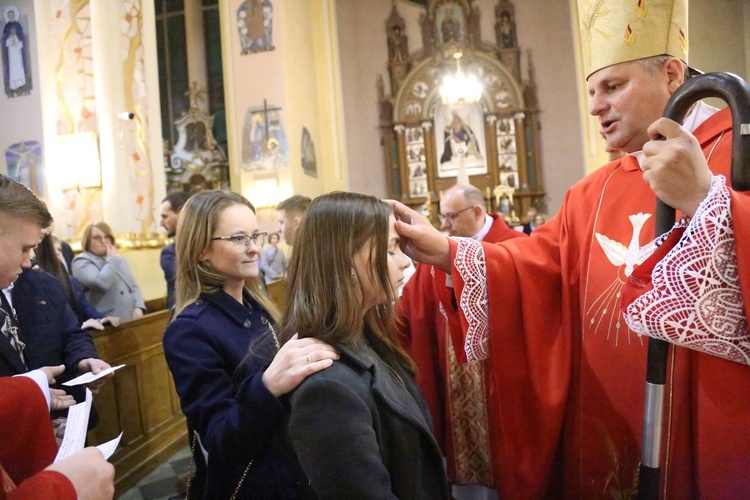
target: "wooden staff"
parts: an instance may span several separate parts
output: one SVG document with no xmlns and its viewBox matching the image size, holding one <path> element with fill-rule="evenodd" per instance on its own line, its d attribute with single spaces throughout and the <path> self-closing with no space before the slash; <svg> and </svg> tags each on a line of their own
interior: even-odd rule
<svg viewBox="0 0 750 500">
<path fill-rule="evenodd" d="M 733 138 L 731 172 L 731 186 L 736 191 L 750 191 L 750 88 L 746 82 L 737 76 L 729 73 L 709 73 L 691 78 L 674 93 L 667 104 L 663 116 L 681 122 L 692 105 L 699 100 L 711 97 L 718 97 L 727 102 L 732 113 L 733 125 Z M 669 342 L 649 337 L 648 351 L 646 392 L 644 410 L 644 421 L 641 464 L 639 474 L 638 499 L 659 499 L 661 435 L 663 420 L 664 391 L 666 381 L 667 361 Z M 669 231 L 675 223 L 675 210 L 657 198 L 655 230 L 656 238 Z"/>
</svg>

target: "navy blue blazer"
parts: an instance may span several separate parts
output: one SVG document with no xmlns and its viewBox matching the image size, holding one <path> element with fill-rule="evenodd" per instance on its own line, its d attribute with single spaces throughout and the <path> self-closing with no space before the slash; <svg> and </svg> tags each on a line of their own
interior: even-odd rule
<svg viewBox="0 0 750 500">
<path fill-rule="evenodd" d="M 14 283 L 11 293 L 14 307 L 18 317 L 22 334 L 22 340 L 27 344 L 24 352 L 29 370 L 62 364 L 66 365 L 66 375 L 57 378 L 57 382 L 63 382 L 77 375 L 77 366 L 80 361 L 87 358 L 99 358 L 89 332 L 80 329 L 77 317 L 68 303 L 61 283 L 54 277 L 42 271 L 31 269 L 24 271 Z M 14 353 L 0 347 L 0 375 L 4 376 L 27 372 Z"/>
<path fill-rule="evenodd" d="M 268 391 L 261 379 L 276 350 L 269 324 L 271 318 L 261 306 L 246 296 L 248 308 L 224 292 L 220 291 L 213 294 L 204 294 L 197 302 L 186 307 L 168 326 L 163 339 L 164 351 L 188 425 L 197 432 L 208 455 L 207 475 L 205 488 L 206 498 L 230 498 L 249 463 L 253 461 L 237 498 L 299 498 L 298 485 L 305 482 L 293 453 L 279 442 L 280 428 L 287 406 Z"/>
<path fill-rule="evenodd" d="M 160 263 L 167 285 L 167 309 L 171 310 L 175 303 L 175 246 L 173 242 L 163 248 L 160 254 Z"/>
<path fill-rule="evenodd" d="M 312 488 L 319 499 L 449 499 L 451 493 L 440 449 L 432 434 L 429 410 L 423 396 L 413 379 L 392 359 L 389 365 L 367 344 L 355 347 L 339 345 L 340 359 L 329 368 L 313 374 L 305 379 L 290 396 L 289 439 Z"/>
<path fill-rule="evenodd" d="M 77 315 L 80 324 L 91 318 L 98 319 L 106 317 L 96 309 L 86 298 L 84 289 L 78 280 L 70 274 L 68 276 L 73 293 L 79 309 L 74 311 Z"/>
</svg>

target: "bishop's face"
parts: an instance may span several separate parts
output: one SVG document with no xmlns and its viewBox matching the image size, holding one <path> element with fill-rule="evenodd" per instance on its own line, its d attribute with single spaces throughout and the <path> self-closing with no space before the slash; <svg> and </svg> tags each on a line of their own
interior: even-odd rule
<svg viewBox="0 0 750 500">
<path fill-rule="evenodd" d="M 600 132 L 606 140 L 606 151 L 619 151 L 630 153 L 641 150 L 643 146 L 650 138 L 647 132 L 649 126 L 660 117 L 671 94 L 669 77 L 664 66 L 652 75 L 647 74 L 639 62 L 632 61 L 604 68 L 591 75 L 588 80 L 588 90 L 591 97 L 590 114 L 598 118 L 600 123 Z"/>
</svg>

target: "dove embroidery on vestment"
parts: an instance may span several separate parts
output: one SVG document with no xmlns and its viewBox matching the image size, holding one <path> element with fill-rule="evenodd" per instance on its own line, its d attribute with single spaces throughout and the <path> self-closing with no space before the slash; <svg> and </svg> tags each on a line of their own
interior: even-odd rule
<svg viewBox="0 0 750 500">
<path fill-rule="evenodd" d="M 619 333 L 622 327 L 627 328 L 620 313 L 620 307 L 621 291 L 627 279 L 632 273 L 636 266 L 644 262 L 656 249 L 653 241 L 640 247 L 640 237 L 644 224 L 653 215 L 648 213 L 638 213 L 628 217 L 633 229 L 631 239 L 627 246 L 623 243 L 615 241 L 600 233 L 595 233 L 596 239 L 610 263 L 618 269 L 614 280 L 593 302 L 586 312 L 586 324 L 594 333 L 606 330 L 608 341 L 614 328 L 615 333 L 615 344 L 619 343 Z"/>
</svg>

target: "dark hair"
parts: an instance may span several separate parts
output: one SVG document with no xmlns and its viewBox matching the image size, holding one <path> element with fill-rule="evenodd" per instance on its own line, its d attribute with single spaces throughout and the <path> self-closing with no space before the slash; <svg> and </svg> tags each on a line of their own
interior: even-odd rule
<svg viewBox="0 0 750 500">
<path fill-rule="evenodd" d="M 40 269 L 57 278 L 62 284 L 65 294 L 67 303 L 69 304 L 79 318 L 83 316 L 81 307 L 77 300 L 67 272 L 62 263 L 58 258 L 54 246 L 54 242 L 59 239 L 50 234 L 46 234 L 35 249 L 35 256 L 36 262 Z"/>
<path fill-rule="evenodd" d="M 162 201 L 162 203 L 169 202 L 172 211 L 176 213 L 180 212 L 180 211 L 190 196 L 189 194 L 184 192 L 177 191 L 168 194 Z"/>
<path fill-rule="evenodd" d="M 277 205 L 276 210 L 281 211 L 285 211 L 287 215 L 300 216 L 306 211 L 312 200 L 308 197 L 300 195 L 294 195 L 284 200 Z"/>
<path fill-rule="evenodd" d="M 40 199 L 28 188 L 22 184 L 5 175 L 0 174 L 0 211 L 19 218 L 39 224 L 40 227 L 45 230 L 52 225 L 53 219 L 45 203 Z"/>
<path fill-rule="evenodd" d="M 377 340 L 369 345 L 387 362 L 393 359 L 413 375 L 416 367 L 398 342 L 395 329 L 393 303 L 395 299 L 389 278 L 387 255 L 390 208 L 376 197 L 357 193 L 333 192 L 316 198 L 307 209 L 297 230 L 287 281 L 287 301 L 283 316 L 281 337 L 285 342 L 298 332 L 300 338 L 315 337 L 328 343 L 357 345 L 370 340 L 370 335 Z M 382 290 L 387 301 L 370 309 L 363 318 L 361 280 L 352 280 L 355 255 L 366 245 L 370 246 L 369 274 L 371 283 Z"/>
</svg>

